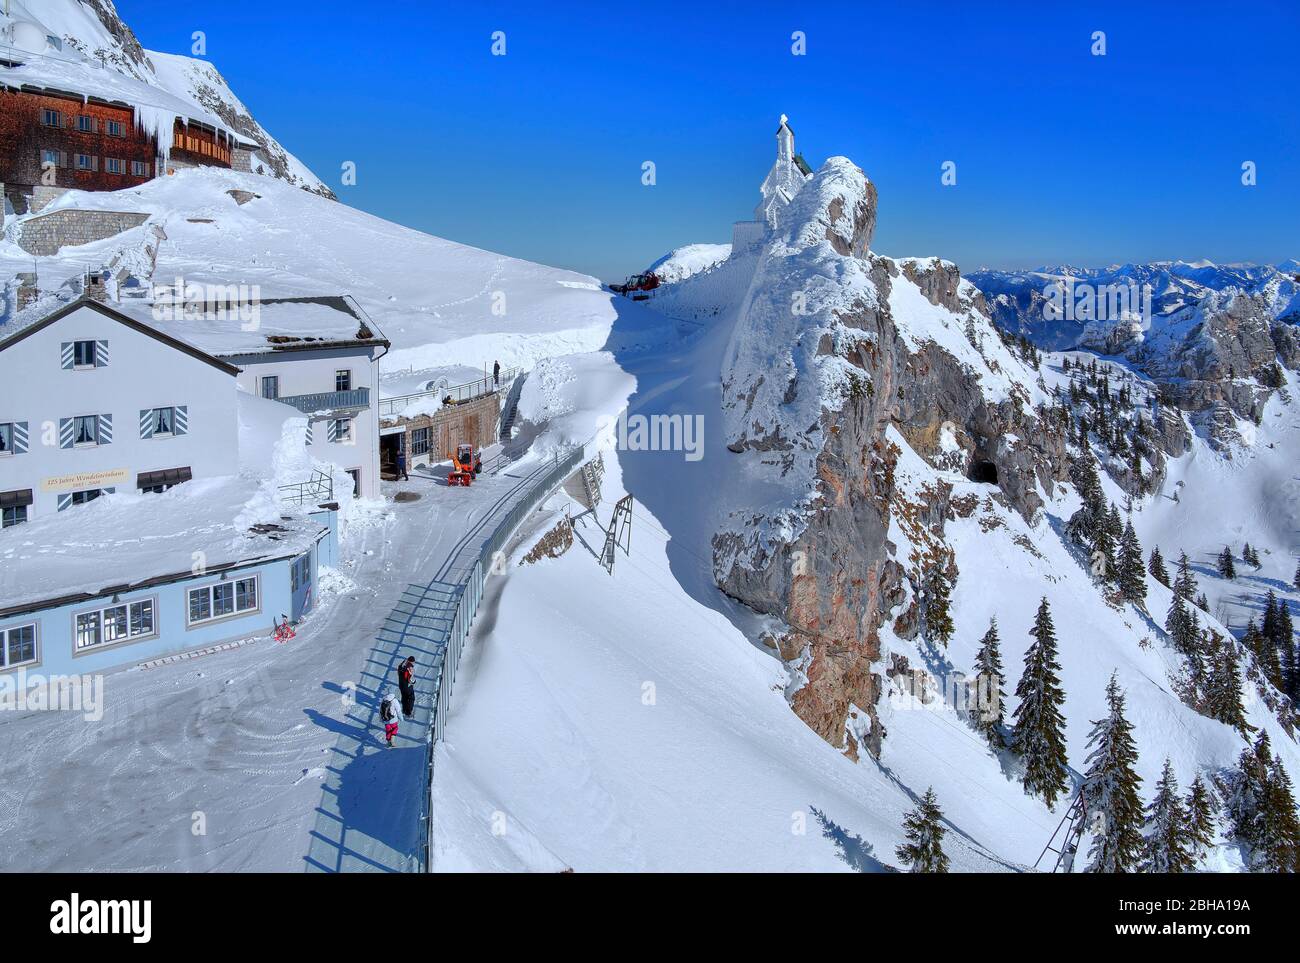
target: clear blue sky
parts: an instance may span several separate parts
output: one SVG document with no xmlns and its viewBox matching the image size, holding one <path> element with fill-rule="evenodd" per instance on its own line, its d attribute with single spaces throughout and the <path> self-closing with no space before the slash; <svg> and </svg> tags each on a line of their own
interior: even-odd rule
<svg viewBox="0 0 1300 963">
<path fill-rule="evenodd" d="M 207 54 L 264 126 L 332 186 L 345 203 L 449 239 L 610 279 L 632 272 L 684 242 L 729 241 L 731 221 L 748 217 L 772 157 L 778 116 L 789 114 L 798 148 L 816 169 L 828 155 L 847 154 L 876 182 L 881 196 L 875 249 L 891 255 L 942 255 L 964 268 L 1176 258 L 1271 261 L 1300 256 L 1300 5 L 1293 2 L 1211 3 L 716 3 L 517 3 L 295 0 L 197 0 L 183 4 L 117 0 L 119 11 L 147 48 L 187 54 L 194 30 L 206 31 Z M 1258 186 L 1241 186 L 1242 161 L 1257 163 Z M 357 164 L 357 186 L 339 185 L 344 161 Z M 490 55 L 494 30 L 506 32 L 507 56 Z M 1094 30 L 1106 31 L 1106 56 L 1089 53 Z M 957 164 L 957 186 L 941 186 L 941 164 Z M 641 164 L 656 163 L 657 185 L 641 186 Z M 791 33 L 806 33 L 807 55 L 791 55 Z"/>
</svg>

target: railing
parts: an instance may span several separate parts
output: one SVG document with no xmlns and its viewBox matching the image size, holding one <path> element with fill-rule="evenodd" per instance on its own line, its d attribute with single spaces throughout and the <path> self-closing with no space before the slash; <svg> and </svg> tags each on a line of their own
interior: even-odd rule
<svg viewBox="0 0 1300 963">
<path fill-rule="evenodd" d="M 297 505 L 309 503 L 320 503 L 333 501 L 333 479 L 331 475 L 321 470 L 316 470 L 308 481 L 278 487 L 282 501 Z"/>
<path fill-rule="evenodd" d="M 323 392 L 290 396 L 282 396 L 275 399 L 308 414 L 324 411 L 359 410 L 369 407 L 369 388 L 362 387 L 345 391 Z"/>
<path fill-rule="evenodd" d="M 527 492 L 497 522 L 488 538 L 475 548 L 474 539 L 468 537 L 448 561 L 448 572 L 455 572 L 457 563 L 466 564 L 473 558 L 472 568 L 456 580 L 457 598 L 453 616 L 441 646 L 441 656 L 435 668 L 437 673 L 436 696 L 427 743 L 426 780 L 422 794 L 420 818 L 423 824 L 423 844 L 419 859 L 419 871 L 429 872 L 432 843 L 431 797 L 435 747 L 444 735 L 459 660 L 482 597 L 486 574 L 494 569 L 494 558 L 527 515 L 545 500 L 585 458 L 585 446 L 578 446 L 537 469 L 527 480 Z"/>
<path fill-rule="evenodd" d="M 502 370 L 498 381 L 489 375 L 468 383 L 452 386 L 437 385 L 424 391 L 386 398 L 381 398 L 379 402 L 379 417 L 384 418 L 398 417 L 412 403 L 430 398 L 436 398 L 445 403 L 449 399 L 452 404 L 463 403 L 509 387 L 514 378 L 520 374 L 522 369 L 517 367 Z"/>
</svg>

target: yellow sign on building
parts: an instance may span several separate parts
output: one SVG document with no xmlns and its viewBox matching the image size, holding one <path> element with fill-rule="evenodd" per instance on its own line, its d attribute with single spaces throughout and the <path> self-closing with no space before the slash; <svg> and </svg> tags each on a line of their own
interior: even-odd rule
<svg viewBox="0 0 1300 963">
<path fill-rule="evenodd" d="M 75 491 L 117 486 L 130 480 L 130 469 L 120 468 L 93 472 L 84 472 L 42 479 L 40 488 L 44 492 Z"/>
</svg>

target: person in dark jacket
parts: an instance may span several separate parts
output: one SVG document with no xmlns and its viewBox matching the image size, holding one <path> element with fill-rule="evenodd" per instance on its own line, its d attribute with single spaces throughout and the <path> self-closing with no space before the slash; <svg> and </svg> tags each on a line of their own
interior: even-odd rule
<svg viewBox="0 0 1300 963">
<path fill-rule="evenodd" d="M 409 656 L 399 667 L 398 671 L 402 710 L 403 714 L 408 720 L 412 718 L 415 702 L 414 675 L 415 661 L 414 656 Z"/>
<path fill-rule="evenodd" d="M 500 366 L 499 361 L 494 361 L 493 371 L 494 383 L 495 386 L 499 386 L 500 376 Z"/>
<path fill-rule="evenodd" d="M 396 474 L 400 479 L 409 481 L 409 476 L 407 472 L 407 457 L 405 451 L 399 450 L 396 463 L 397 470 Z"/>
</svg>

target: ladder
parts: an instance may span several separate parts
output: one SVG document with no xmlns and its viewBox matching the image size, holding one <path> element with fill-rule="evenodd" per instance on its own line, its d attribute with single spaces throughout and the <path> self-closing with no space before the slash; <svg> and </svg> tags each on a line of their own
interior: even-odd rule
<svg viewBox="0 0 1300 963">
<path fill-rule="evenodd" d="M 630 537 L 633 497 L 629 494 L 619 499 L 615 506 L 614 513 L 606 533 L 606 538 L 599 562 L 606 569 L 612 577 L 617 548 L 622 547 L 625 554 L 630 554 Z"/>
<path fill-rule="evenodd" d="M 1086 826 L 1087 813 L 1082 789 L 1075 796 L 1066 812 L 1034 865 L 1037 870 L 1049 852 L 1056 854 L 1050 872 L 1071 873 Z"/>
</svg>

